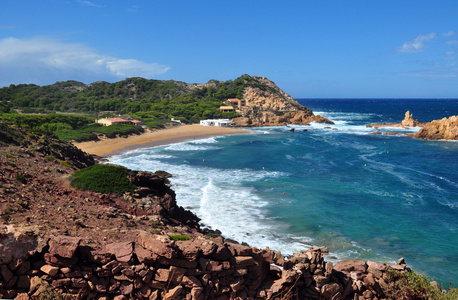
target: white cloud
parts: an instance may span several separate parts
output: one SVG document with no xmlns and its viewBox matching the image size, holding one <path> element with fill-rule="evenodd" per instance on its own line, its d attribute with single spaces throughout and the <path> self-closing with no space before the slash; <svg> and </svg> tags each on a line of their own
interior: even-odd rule
<svg viewBox="0 0 458 300">
<path fill-rule="evenodd" d="M 77 1 L 78 3 L 85 6 L 100 7 L 104 7 L 104 6 L 96 4 L 90 1 L 78 0 Z"/>
<path fill-rule="evenodd" d="M 95 50 L 83 44 L 75 43 L 68 43 L 45 37 L 35 37 L 22 39 L 14 38 L 8 38 L 0 40 L 0 82 L 0 86 L 12 83 L 25 83 L 48 84 L 59 81 L 72 79 L 90 83 L 99 80 L 118 80 L 127 77 L 139 77 L 152 78 L 168 71 L 170 67 L 154 63 L 148 63 L 133 59 L 122 59 L 97 53 Z"/>
<path fill-rule="evenodd" d="M 432 33 L 425 35 L 421 35 L 414 39 L 414 40 L 407 42 L 404 43 L 401 47 L 397 48 L 397 52 L 400 53 L 416 53 L 423 52 L 424 50 L 427 46 L 425 42 L 435 38 L 436 37 L 436 33 Z"/>
<path fill-rule="evenodd" d="M 448 31 L 450 32 L 442 33 L 442 35 L 447 37 L 454 36 L 457 34 L 453 31 Z"/>
</svg>

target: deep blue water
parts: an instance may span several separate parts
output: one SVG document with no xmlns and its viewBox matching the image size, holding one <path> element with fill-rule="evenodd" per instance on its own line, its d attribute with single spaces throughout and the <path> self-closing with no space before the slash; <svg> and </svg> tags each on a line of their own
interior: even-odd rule
<svg viewBox="0 0 458 300">
<path fill-rule="evenodd" d="M 399 99 L 301 99 L 300 103 L 336 122 L 329 128 L 325 125 L 295 126 L 295 133 L 284 127 L 272 127 L 254 128 L 252 134 L 208 139 L 139 150 L 112 158 L 111 162 L 142 170 L 165 170 L 173 174 L 172 180 L 179 204 L 194 211 L 206 226 L 221 230 L 224 236 L 262 248 L 267 246 L 287 254 L 306 249 L 312 245 L 327 246 L 331 250 L 327 260 L 360 259 L 391 263 L 403 256 L 414 270 L 442 283 L 446 288 L 449 281 L 458 282 L 458 141 L 425 141 L 399 135 L 371 135 L 375 129 L 366 128 L 365 124 L 381 122 L 400 122 L 404 117 L 405 111 L 410 110 L 414 118 L 424 122 L 458 114 L 458 100 Z M 419 129 L 410 130 L 391 128 L 384 131 L 413 132 Z"/>
</svg>

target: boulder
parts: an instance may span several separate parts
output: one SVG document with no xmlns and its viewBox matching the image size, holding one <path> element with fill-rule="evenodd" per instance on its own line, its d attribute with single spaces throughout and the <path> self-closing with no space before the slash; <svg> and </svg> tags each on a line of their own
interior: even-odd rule
<svg viewBox="0 0 458 300">
<path fill-rule="evenodd" d="M 154 235 L 145 231 L 141 230 L 138 235 L 138 241 L 141 246 L 146 249 L 156 254 L 157 255 L 162 256 L 168 258 L 172 258 L 177 256 L 177 247 L 173 241 L 168 236 L 162 235 Z"/>
<path fill-rule="evenodd" d="M 52 236 L 48 243 L 49 245 L 49 253 L 55 256 L 59 256 L 65 258 L 72 258 L 76 251 L 81 241 L 81 238 L 76 237 L 62 236 Z"/>
<path fill-rule="evenodd" d="M 115 243 L 107 244 L 105 248 L 107 253 L 111 253 L 115 255 L 117 261 L 122 262 L 128 262 L 132 260 L 133 250 L 134 252 L 133 242 L 119 242 Z"/>
</svg>

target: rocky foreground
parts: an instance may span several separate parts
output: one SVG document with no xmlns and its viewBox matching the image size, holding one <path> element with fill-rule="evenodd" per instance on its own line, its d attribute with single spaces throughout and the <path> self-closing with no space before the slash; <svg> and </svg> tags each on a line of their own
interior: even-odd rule
<svg viewBox="0 0 458 300">
<path fill-rule="evenodd" d="M 122 195 L 104 194 L 77 190 L 69 186 L 68 178 L 75 170 L 94 164 L 93 158 L 70 145 L 4 127 L 0 132 L 0 204 L 2 225 L 0 227 L 0 298 L 35 299 L 292 299 L 397 299 L 397 277 L 393 276 L 393 271 L 410 272 L 403 259 L 392 265 L 361 261 L 326 262 L 323 257 L 327 252 L 325 248 L 312 248 L 285 259 L 280 252 L 268 249 L 259 249 L 224 239 L 218 233 L 200 229 L 197 217 L 176 204 L 175 195 L 168 182 L 168 173 L 130 172 L 126 177 L 137 186 L 136 190 Z"/>
</svg>

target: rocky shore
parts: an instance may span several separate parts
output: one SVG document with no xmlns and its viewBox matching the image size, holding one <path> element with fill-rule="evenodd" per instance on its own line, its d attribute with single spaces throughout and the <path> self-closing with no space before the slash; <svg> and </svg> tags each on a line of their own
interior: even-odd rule
<svg viewBox="0 0 458 300">
<path fill-rule="evenodd" d="M 412 115 L 409 110 L 405 114 L 405 118 L 399 123 L 385 123 L 369 124 L 365 127 L 379 128 L 388 127 L 400 127 L 404 128 L 415 127 L 422 127 L 417 133 L 411 134 L 405 134 L 405 135 L 417 138 L 432 140 L 458 140 L 458 116 L 452 116 L 448 118 L 444 118 L 440 120 L 434 120 L 430 122 L 423 123 L 419 123 L 418 120 L 414 120 Z M 384 134 L 400 134 L 395 132 L 387 132 Z M 372 134 L 383 134 L 378 131 Z"/>
<path fill-rule="evenodd" d="M 0 215 L 2 222 L 0 226 L 0 298 L 35 299 L 291 299 L 396 299 L 398 277 L 392 275 L 396 271 L 410 273 L 403 259 L 392 265 L 365 261 L 342 261 L 335 264 L 325 261 L 326 248 L 312 248 L 285 258 L 279 251 L 255 248 L 225 239 L 218 232 L 200 229 L 198 217 L 176 204 L 175 195 L 168 182 L 170 174 L 130 171 L 126 176 L 136 187 L 135 191 L 117 195 L 78 190 L 69 186 L 68 177 L 77 170 L 95 164 L 94 159 L 74 146 L 11 128 L 3 128 L 0 137 Z"/>
</svg>

